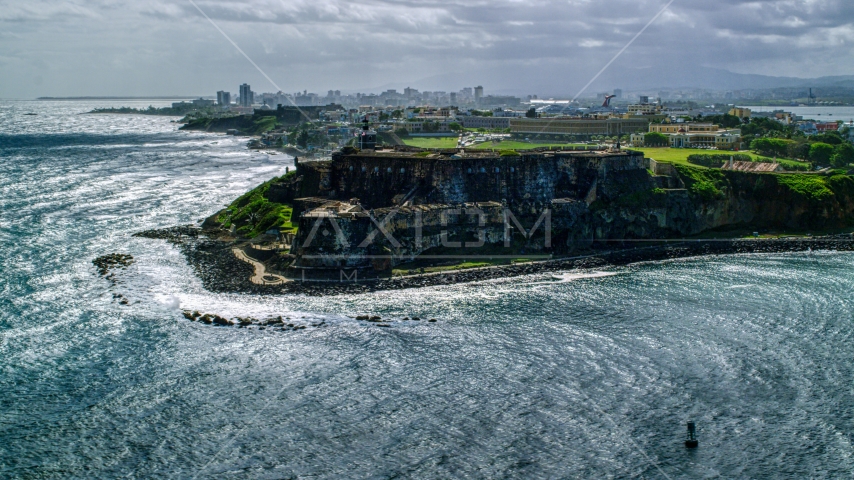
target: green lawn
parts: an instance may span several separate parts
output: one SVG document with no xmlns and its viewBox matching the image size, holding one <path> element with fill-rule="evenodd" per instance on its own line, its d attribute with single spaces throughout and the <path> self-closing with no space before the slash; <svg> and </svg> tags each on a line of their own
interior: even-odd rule
<svg viewBox="0 0 854 480">
<path fill-rule="evenodd" d="M 458 141 L 458 137 L 403 137 L 402 139 L 406 145 L 421 148 L 432 148 L 447 149 L 456 148 Z"/>
<path fill-rule="evenodd" d="M 490 149 L 501 150 L 528 150 L 545 147 L 585 147 L 588 145 L 560 143 L 533 143 L 508 140 L 504 140 L 498 143 L 486 142 L 470 147 L 473 149 L 492 150 Z"/>
<path fill-rule="evenodd" d="M 705 168 L 698 165 L 692 164 L 687 161 L 688 156 L 695 154 L 706 155 L 716 155 L 743 154 L 748 155 L 757 160 L 770 161 L 774 161 L 774 158 L 765 157 L 749 151 L 730 152 L 719 150 L 687 149 L 663 147 L 665 148 L 648 148 L 650 147 L 637 148 L 631 147 L 631 150 L 642 151 L 647 158 L 651 158 L 657 161 L 668 163 L 678 163 L 700 168 Z M 777 159 L 776 161 L 784 167 L 803 166 L 804 162 L 788 159 Z"/>
<path fill-rule="evenodd" d="M 508 265 L 538 261 L 528 258 L 519 258 L 511 259 L 501 258 L 499 259 L 484 259 L 477 261 L 464 261 L 457 263 L 442 265 L 430 265 L 430 260 L 420 260 L 416 259 L 415 262 L 400 265 L 400 268 L 394 269 L 392 273 L 395 276 L 411 275 L 420 273 L 423 267 L 423 273 L 435 273 L 484 267 Z"/>
</svg>

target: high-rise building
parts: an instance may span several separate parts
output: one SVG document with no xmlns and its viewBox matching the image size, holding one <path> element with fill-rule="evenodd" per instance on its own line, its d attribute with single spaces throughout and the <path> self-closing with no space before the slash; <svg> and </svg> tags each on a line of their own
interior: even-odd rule
<svg viewBox="0 0 854 480">
<path fill-rule="evenodd" d="M 229 106 L 231 102 L 230 92 L 222 91 L 218 91 L 217 94 L 217 104 L 221 106 Z"/>
<path fill-rule="evenodd" d="M 484 90 L 482 86 L 476 86 L 474 90 L 474 94 L 475 102 L 479 102 L 482 98 L 483 96 Z"/>
<path fill-rule="evenodd" d="M 456 105 L 457 101 L 457 93 L 453 92 L 451 92 L 450 95 L 450 104 L 452 105 Z"/>
<path fill-rule="evenodd" d="M 244 83 L 239 87 L 240 91 L 240 105 L 243 107 L 251 107 L 254 102 L 254 92 L 251 91 L 250 85 Z"/>
<path fill-rule="evenodd" d="M 622 98 L 623 92 L 621 89 L 614 89 L 613 93 L 617 99 L 621 99 Z"/>
</svg>

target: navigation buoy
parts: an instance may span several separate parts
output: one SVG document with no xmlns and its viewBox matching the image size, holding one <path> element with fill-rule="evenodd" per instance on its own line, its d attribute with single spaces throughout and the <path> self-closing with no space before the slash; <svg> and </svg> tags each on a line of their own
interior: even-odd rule
<svg viewBox="0 0 854 480">
<path fill-rule="evenodd" d="M 696 427 L 694 422 L 690 421 L 687 424 L 687 438 L 685 442 L 686 448 L 698 448 L 698 441 L 695 436 Z"/>
</svg>

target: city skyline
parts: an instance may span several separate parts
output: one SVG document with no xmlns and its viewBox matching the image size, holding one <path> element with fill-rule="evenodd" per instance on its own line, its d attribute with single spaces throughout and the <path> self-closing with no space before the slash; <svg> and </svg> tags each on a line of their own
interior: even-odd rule
<svg viewBox="0 0 854 480">
<path fill-rule="evenodd" d="M 236 4 L 210 0 L 196 3 L 283 90 L 379 91 L 405 84 L 424 90 L 450 90 L 456 85 L 479 85 L 498 94 L 574 94 L 667 3 L 659 0 L 593 2 L 527 2 L 498 1 L 486 6 L 474 1 L 393 2 L 382 0 L 291 2 L 247 2 Z M 261 91 L 276 90 L 190 3 L 154 1 L 132 3 L 111 1 L 53 3 L 39 0 L 25 4 L 0 1 L 0 67 L 6 73 L 0 81 L 0 98 L 91 95 L 160 95 L 216 91 L 224 85 L 253 84 Z M 679 0 L 666 9 L 591 88 L 706 87 L 702 83 L 733 83 L 741 75 L 808 78 L 851 74 L 852 53 L 847 47 L 854 39 L 854 4 L 842 1 L 722 1 L 713 5 Z"/>
</svg>

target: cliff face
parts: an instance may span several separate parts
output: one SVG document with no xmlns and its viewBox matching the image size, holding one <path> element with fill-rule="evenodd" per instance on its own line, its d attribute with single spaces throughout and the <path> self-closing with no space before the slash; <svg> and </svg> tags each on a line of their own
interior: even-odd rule
<svg viewBox="0 0 854 480">
<path fill-rule="evenodd" d="M 680 229 L 692 233 L 698 233 L 709 229 L 732 225 L 741 225 L 759 228 L 776 228 L 798 230 L 842 228 L 850 224 L 854 215 L 854 181 L 846 175 L 827 176 L 812 174 L 756 174 L 727 171 L 699 171 L 687 168 L 679 168 L 678 173 L 684 180 L 693 200 L 692 207 L 682 219 L 685 225 Z"/>
<path fill-rule="evenodd" d="M 300 163 L 296 174 L 271 184 L 266 194 L 269 201 L 294 205 L 294 219 L 298 219 L 298 232 L 293 248 L 296 269 L 359 268 L 382 270 L 432 251 L 476 253 L 465 248 L 503 247 L 503 253 L 567 253 L 590 247 L 595 242 L 684 237 L 726 227 L 808 230 L 842 228 L 854 223 L 854 180 L 845 175 L 778 174 L 734 172 L 678 166 L 660 168 L 634 152 L 587 153 L 573 152 L 543 152 L 512 156 L 446 153 L 353 152 L 336 154 L 331 161 Z M 652 175 L 650 167 L 666 175 Z"/>
<path fill-rule="evenodd" d="M 847 175 L 783 174 L 755 173 L 709 170 L 677 166 L 674 170 L 675 179 L 687 188 L 681 189 L 660 190 L 640 198 L 629 198 L 601 207 L 593 217 L 598 238 L 653 238 L 657 235 L 689 236 L 720 228 L 780 229 L 794 231 L 823 230 L 844 228 L 854 223 L 854 180 Z"/>
<path fill-rule="evenodd" d="M 191 120 L 180 128 L 180 130 L 189 130 L 224 133 L 230 130 L 236 130 L 242 134 L 249 135 L 258 135 L 273 129 L 279 125 L 275 117 L 245 115 L 238 115 L 236 116 L 217 118 L 210 118 L 206 117 Z"/>
</svg>

